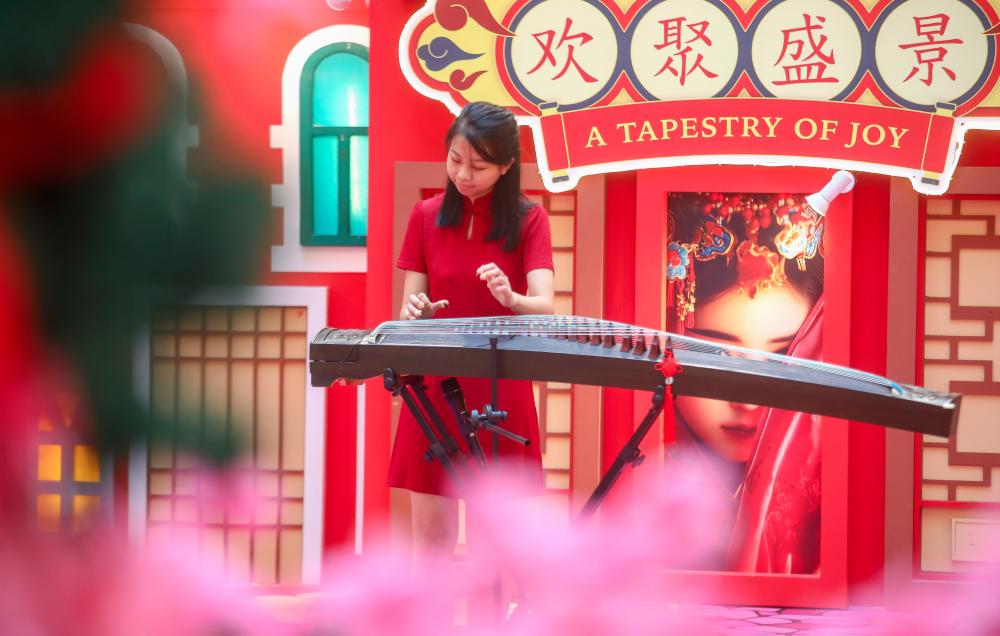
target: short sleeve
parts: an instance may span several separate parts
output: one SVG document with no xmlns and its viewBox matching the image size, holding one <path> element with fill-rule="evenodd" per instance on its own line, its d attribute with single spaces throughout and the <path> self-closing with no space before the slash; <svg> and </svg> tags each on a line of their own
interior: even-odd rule
<svg viewBox="0 0 1000 636">
<path fill-rule="evenodd" d="M 522 257 L 523 271 L 527 273 L 535 269 L 547 269 L 554 270 L 551 235 L 548 215 L 542 206 L 537 205 L 529 211 L 524 220 L 524 227 L 522 231 Z"/>
<path fill-rule="evenodd" d="M 421 203 L 418 203 L 411 213 L 407 228 L 396 264 L 396 268 L 422 273 L 427 273 L 427 268 L 424 249 L 424 216 Z"/>
</svg>

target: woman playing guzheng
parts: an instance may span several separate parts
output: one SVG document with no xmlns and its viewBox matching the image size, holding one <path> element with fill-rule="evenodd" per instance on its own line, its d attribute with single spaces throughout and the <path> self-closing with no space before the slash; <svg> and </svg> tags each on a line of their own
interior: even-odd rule
<svg viewBox="0 0 1000 636">
<path fill-rule="evenodd" d="M 415 204 L 396 265 L 405 272 L 400 320 L 552 313 L 554 304 L 552 247 L 546 210 L 525 198 L 520 189 L 520 144 L 516 121 L 510 110 L 478 101 L 465 106 L 449 129 L 446 138 L 446 192 Z M 457 501 L 442 464 L 425 460 L 428 443 L 408 410 L 402 410 L 389 468 L 389 486 L 410 490 L 414 554 L 453 550 L 457 536 Z M 527 447 L 502 437 L 499 442 L 499 453 L 504 466 L 532 483 L 541 484 L 541 464 L 537 418 L 531 381 L 499 380 L 498 405 L 509 413 L 501 427 L 531 440 Z M 469 410 L 478 409 L 492 401 L 490 380 L 476 378 L 459 379 Z M 440 387 L 440 378 L 426 378 L 430 399 L 457 441 L 460 437 Z M 480 443 L 489 453 L 491 442 L 482 431 Z"/>
</svg>

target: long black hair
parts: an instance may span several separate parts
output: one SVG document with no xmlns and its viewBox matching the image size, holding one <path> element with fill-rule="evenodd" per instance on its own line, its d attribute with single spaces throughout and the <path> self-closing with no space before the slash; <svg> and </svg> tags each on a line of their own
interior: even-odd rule
<svg viewBox="0 0 1000 636">
<path fill-rule="evenodd" d="M 521 193 L 520 178 L 520 142 L 516 120 L 510 110 L 485 102 L 472 102 L 465 106 L 448 130 L 445 141 L 445 148 L 447 153 L 455 136 L 462 134 L 483 160 L 501 166 L 511 163 L 510 167 L 498 180 L 494 186 L 491 207 L 493 226 L 486 239 L 490 241 L 504 241 L 504 251 L 515 250 L 520 238 L 521 217 L 533 206 Z M 437 221 L 438 227 L 452 227 L 459 224 L 463 215 L 463 198 L 454 183 L 448 178 L 445 193 Z"/>
</svg>

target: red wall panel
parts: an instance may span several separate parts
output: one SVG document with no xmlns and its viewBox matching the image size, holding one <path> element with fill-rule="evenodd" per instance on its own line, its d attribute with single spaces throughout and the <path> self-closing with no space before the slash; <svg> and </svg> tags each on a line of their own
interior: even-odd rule
<svg viewBox="0 0 1000 636">
<path fill-rule="evenodd" d="M 889 178 L 859 173 L 854 191 L 853 254 L 851 289 L 852 301 L 850 366 L 879 374 L 885 374 L 886 351 L 888 264 Z M 850 423 L 848 447 L 849 457 L 848 504 L 848 579 L 851 604 L 877 605 L 882 603 L 881 572 L 884 561 L 885 449 L 885 430 L 869 424 Z"/>
<path fill-rule="evenodd" d="M 452 117 L 444 106 L 416 92 L 408 83 L 400 70 L 398 52 L 400 34 L 407 18 L 419 5 L 415 2 L 373 2 L 371 9 L 371 35 L 370 66 L 372 93 L 370 103 L 370 144 L 368 273 L 365 289 L 365 319 L 369 327 L 394 317 L 397 301 L 391 297 L 393 262 L 393 170 L 396 161 L 440 161 L 444 157 L 443 138 Z M 389 427 L 389 398 L 380 381 L 370 381 L 367 388 L 366 411 L 368 425 L 365 450 L 366 476 L 365 492 L 366 534 L 377 531 L 380 524 L 387 521 L 389 490 L 386 484 L 390 444 Z"/>
</svg>

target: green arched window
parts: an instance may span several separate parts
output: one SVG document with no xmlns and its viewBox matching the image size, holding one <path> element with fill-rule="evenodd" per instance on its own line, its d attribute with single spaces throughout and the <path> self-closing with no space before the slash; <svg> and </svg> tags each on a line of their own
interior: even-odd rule
<svg viewBox="0 0 1000 636">
<path fill-rule="evenodd" d="M 301 241 L 303 245 L 365 245 L 367 232 L 368 190 L 368 129 L 369 79 L 368 50 L 361 45 L 350 43 L 336 43 L 317 50 L 306 62 L 301 81 L 301 208 L 302 212 Z"/>
</svg>

